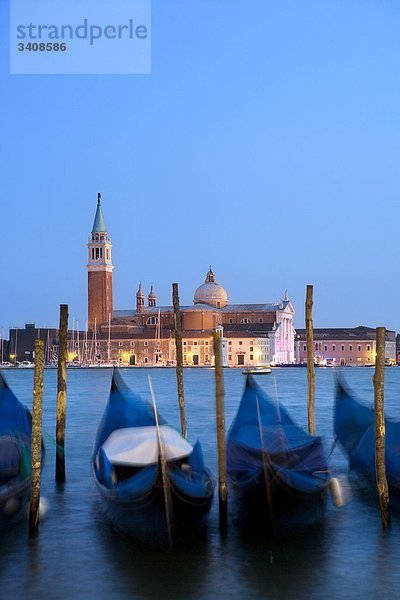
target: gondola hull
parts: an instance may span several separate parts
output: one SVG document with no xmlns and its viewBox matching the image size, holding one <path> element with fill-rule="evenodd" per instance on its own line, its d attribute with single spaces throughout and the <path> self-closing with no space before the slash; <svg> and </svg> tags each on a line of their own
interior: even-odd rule
<svg viewBox="0 0 400 600">
<path fill-rule="evenodd" d="M 369 491 L 376 494 L 375 447 L 374 414 L 373 409 L 359 402 L 345 386 L 338 379 L 336 387 L 335 412 L 334 423 L 337 438 L 348 459 L 350 469 L 360 476 L 364 482 L 368 484 Z M 386 434 L 385 455 L 386 473 L 389 491 L 390 507 L 396 510 L 400 510 L 400 422 L 385 418 L 385 425 Z"/>
<path fill-rule="evenodd" d="M 199 441 L 192 447 L 175 432 L 175 441 L 189 447 L 188 453 L 181 459 L 172 458 L 165 461 L 165 479 L 162 475 L 161 462 L 161 454 L 154 464 L 154 458 L 149 458 L 151 441 L 149 436 L 154 433 L 155 419 L 152 407 L 129 390 L 123 382 L 119 374 L 114 373 L 109 401 L 96 440 L 92 464 L 94 480 L 100 494 L 103 510 L 115 527 L 130 534 L 139 540 L 150 543 L 163 543 L 169 541 L 172 535 L 192 534 L 195 529 L 201 527 L 210 509 L 213 497 L 215 482 L 211 473 L 204 465 L 202 452 Z M 116 459 L 111 457 L 111 448 L 121 444 L 121 439 L 127 444 L 132 446 L 130 452 L 138 453 L 143 461 L 143 466 L 127 466 L 119 467 Z M 160 425 L 159 436 L 166 435 L 168 427 L 162 418 L 158 417 Z M 141 451 L 131 442 L 137 432 L 140 438 Z"/>
<path fill-rule="evenodd" d="M 137 494 L 124 493 L 119 495 L 101 485 L 95 477 L 96 486 L 100 494 L 103 512 L 116 528 L 134 537 L 142 542 L 164 544 L 168 543 L 169 533 L 167 528 L 164 490 L 161 483 L 155 483 Z M 172 487 L 170 491 L 172 506 L 171 534 L 179 536 L 188 532 L 193 535 L 194 530 L 201 528 L 210 509 L 212 498 L 212 494 L 206 497 L 195 497 L 186 495 L 182 490 Z"/>
<path fill-rule="evenodd" d="M 261 525 L 263 529 L 270 533 L 284 535 L 293 533 L 311 525 L 323 517 L 326 500 L 325 475 L 324 476 L 322 490 L 319 485 L 314 492 L 310 492 L 305 495 L 295 488 L 287 485 L 287 481 L 281 478 L 278 473 L 268 475 L 268 484 L 266 484 L 264 473 L 262 470 L 258 476 L 246 485 L 237 485 L 231 480 L 232 503 L 236 519 L 247 527 L 258 529 Z"/>
<path fill-rule="evenodd" d="M 11 526 L 18 522 L 27 512 L 27 506 L 29 502 L 30 492 L 31 415 L 28 409 L 21 404 L 15 396 L 0 373 L 0 530 Z M 44 463 L 44 447 L 43 445 L 42 464 Z"/>
<path fill-rule="evenodd" d="M 7 488 L 0 484 L 0 530 L 7 529 L 20 521 L 27 514 L 30 494 L 30 482 L 26 478 L 25 480 L 19 481 L 15 480 L 7 484 Z"/>
<path fill-rule="evenodd" d="M 285 409 L 272 402 L 250 376 L 236 417 L 228 435 L 227 448 L 227 462 L 232 501 L 234 512 L 245 525 L 258 527 L 262 525 L 270 532 L 279 535 L 286 535 L 308 526 L 316 521 L 323 515 L 328 477 L 327 467 L 320 438 L 308 436 L 291 419 Z"/>
</svg>

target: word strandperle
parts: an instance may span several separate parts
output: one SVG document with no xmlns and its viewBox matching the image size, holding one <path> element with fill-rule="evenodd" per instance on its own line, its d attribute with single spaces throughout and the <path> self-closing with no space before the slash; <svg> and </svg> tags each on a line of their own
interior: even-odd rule
<svg viewBox="0 0 400 600">
<path fill-rule="evenodd" d="M 148 29 L 146 25 L 141 24 L 135 26 L 133 19 L 129 19 L 128 24 L 108 25 L 102 26 L 95 24 L 89 24 L 88 19 L 84 19 L 82 23 L 76 27 L 71 25 L 52 25 L 39 24 L 17 25 L 17 39 L 43 40 L 41 39 L 55 40 L 78 39 L 85 40 L 89 40 L 91 46 L 95 41 L 102 38 L 111 40 L 118 39 L 132 39 L 145 40 L 148 36 Z"/>
</svg>

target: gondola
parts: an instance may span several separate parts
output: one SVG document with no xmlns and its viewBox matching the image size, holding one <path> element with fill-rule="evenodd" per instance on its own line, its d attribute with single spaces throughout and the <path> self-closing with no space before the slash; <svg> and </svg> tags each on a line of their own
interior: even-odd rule
<svg viewBox="0 0 400 600">
<path fill-rule="evenodd" d="M 227 470 L 236 514 L 243 524 L 266 528 L 273 534 L 286 535 L 310 525 L 323 515 L 328 479 L 328 471 L 321 438 L 316 436 L 309 436 L 292 420 L 285 408 L 272 401 L 258 385 L 252 376 L 248 374 L 245 388 L 237 414 L 228 433 L 227 444 Z"/>
<path fill-rule="evenodd" d="M 11 390 L 0 372 L 0 529 L 6 528 L 19 520 L 23 515 L 29 501 L 30 487 L 31 419 L 31 415 L 28 409 L 21 404 Z"/>
<path fill-rule="evenodd" d="M 205 466 L 200 442 L 192 446 L 159 415 L 157 424 L 153 407 L 129 389 L 118 372 L 114 369 L 109 399 L 97 433 L 92 462 L 94 478 L 106 514 L 116 527 L 130 534 L 141 541 L 163 543 L 171 536 L 191 532 L 202 524 L 211 506 L 215 484 L 212 474 Z M 165 459 L 165 469 L 163 474 L 161 456 Z"/>
<path fill-rule="evenodd" d="M 373 408 L 359 402 L 341 381 L 337 379 L 336 383 L 335 406 L 334 424 L 336 436 L 348 459 L 350 468 L 367 482 L 376 486 L 375 463 L 375 445 L 374 412 Z M 385 453 L 386 474 L 388 483 L 390 504 L 393 509 L 400 510 L 400 422 L 385 417 L 385 428 L 386 432 Z"/>
</svg>

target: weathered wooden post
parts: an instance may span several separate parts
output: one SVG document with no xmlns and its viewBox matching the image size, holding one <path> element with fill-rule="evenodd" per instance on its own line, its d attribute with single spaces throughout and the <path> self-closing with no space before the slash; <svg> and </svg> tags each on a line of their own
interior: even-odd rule
<svg viewBox="0 0 400 600">
<path fill-rule="evenodd" d="M 216 400 L 216 414 L 217 436 L 218 461 L 219 497 L 219 523 L 221 531 L 225 531 L 227 527 L 227 501 L 228 497 L 227 480 L 226 449 L 225 423 L 224 404 L 224 384 L 222 368 L 221 345 L 221 335 L 217 332 L 213 334 L 213 340 L 215 363 L 215 378 Z"/>
<path fill-rule="evenodd" d="M 312 313 L 313 299 L 313 285 L 307 285 L 306 290 L 305 315 L 306 327 L 307 362 L 308 394 L 308 430 L 310 435 L 316 435 L 315 420 L 315 382 L 314 359 L 314 350 L 313 327 Z"/>
<path fill-rule="evenodd" d="M 176 365 L 177 387 L 181 426 L 182 435 L 185 439 L 187 436 L 187 425 L 185 411 L 184 391 L 183 380 L 183 361 L 182 338 L 182 332 L 180 310 L 178 288 L 178 283 L 172 283 L 173 295 L 174 321 L 176 355 Z"/>
<path fill-rule="evenodd" d="M 55 474 L 57 483 L 65 483 L 65 437 L 66 415 L 66 371 L 67 349 L 68 312 L 68 305 L 62 304 L 60 308 L 59 343 L 58 368 L 57 403 L 56 438 L 57 445 L 56 450 L 56 470 Z"/>
<path fill-rule="evenodd" d="M 41 454 L 42 430 L 43 383 L 44 365 L 44 344 L 43 340 L 37 339 L 35 342 L 35 358 L 34 381 L 33 399 L 32 422 L 31 451 L 31 468 L 30 491 L 29 520 L 29 534 L 31 537 L 36 536 L 38 532 L 39 522 L 40 489 L 41 479 Z"/>
<path fill-rule="evenodd" d="M 390 524 L 390 516 L 388 486 L 386 477 L 385 458 L 385 429 L 384 406 L 384 381 L 386 329 L 383 327 L 376 328 L 376 358 L 374 380 L 374 394 L 375 428 L 375 461 L 376 477 L 380 506 L 382 525 L 386 529 Z"/>
</svg>

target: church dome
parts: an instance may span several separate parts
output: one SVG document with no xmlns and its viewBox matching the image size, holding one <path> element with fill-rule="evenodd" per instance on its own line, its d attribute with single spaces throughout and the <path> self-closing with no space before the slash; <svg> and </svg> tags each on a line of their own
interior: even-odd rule
<svg viewBox="0 0 400 600">
<path fill-rule="evenodd" d="M 197 288 L 194 295 L 194 304 L 206 304 L 218 308 L 224 308 L 228 303 L 228 297 L 225 289 L 215 281 L 214 274 L 210 266 L 210 269 L 206 276 L 205 283 Z"/>
</svg>

